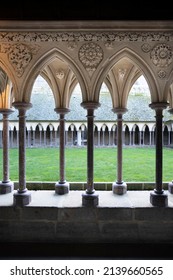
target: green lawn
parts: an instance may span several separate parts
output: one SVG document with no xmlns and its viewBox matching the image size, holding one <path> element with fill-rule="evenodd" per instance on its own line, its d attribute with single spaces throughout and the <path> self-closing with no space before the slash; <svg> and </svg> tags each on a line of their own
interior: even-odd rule
<svg viewBox="0 0 173 280">
<path fill-rule="evenodd" d="M 155 148 L 139 148 L 125 147 L 123 150 L 123 180 L 127 182 L 155 182 Z M 59 148 L 26 148 L 26 181 L 55 181 L 59 180 Z M 117 170 L 116 166 L 117 156 L 117 148 L 95 148 L 94 153 L 94 182 L 111 182 L 116 180 L 116 174 Z M 85 182 L 87 175 L 87 153 L 86 148 L 66 148 L 66 179 L 70 182 Z M 163 148 L 163 181 L 168 182 L 173 180 L 173 149 Z M 13 181 L 18 181 L 18 149 L 10 149 L 9 153 L 10 161 L 10 179 Z M 2 160 L 0 163 L 1 177 L 2 179 Z M 0 149 L 0 158 L 2 159 L 2 149 Z"/>
</svg>

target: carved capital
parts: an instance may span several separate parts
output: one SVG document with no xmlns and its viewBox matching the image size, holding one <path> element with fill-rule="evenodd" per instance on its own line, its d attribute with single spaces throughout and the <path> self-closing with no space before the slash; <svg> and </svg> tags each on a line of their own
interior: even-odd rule
<svg viewBox="0 0 173 280">
<path fill-rule="evenodd" d="M 89 110 L 87 109 L 92 109 L 93 110 L 98 108 L 99 106 L 100 108 L 100 103 L 99 102 L 95 102 L 90 101 L 86 102 L 82 102 L 81 105 L 83 108 Z"/>
</svg>

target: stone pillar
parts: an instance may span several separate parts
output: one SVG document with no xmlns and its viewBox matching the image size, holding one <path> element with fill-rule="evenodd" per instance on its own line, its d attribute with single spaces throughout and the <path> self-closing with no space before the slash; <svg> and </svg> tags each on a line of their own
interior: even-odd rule
<svg viewBox="0 0 173 280">
<path fill-rule="evenodd" d="M 12 192 L 14 188 L 14 183 L 10 181 L 9 176 L 9 121 L 8 116 L 15 111 L 12 109 L 1 109 L 0 112 L 3 116 L 3 179 L 4 180 L 0 181 L 0 195 L 2 194 L 6 194 Z"/>
<path fill-rule="evenodd" d="M 19 138 L 18 142 L 19 152 L 19 186 L 18 190 L 14 194 L 14 205 L 22 207 L 29 204 L 31 201 L 31 193 L 27 190 L 26 185 L 26 158 L 25 160 L 26 154 L 25 150 L 26 144 L 26 111 L 32 107 L 32 103 L 18 102 L 14 102 L 13 105 L 17 110 L 18 108 L 19 113 L 18 118 L 19 116 Z"/>
<path fill-rule="evenodd" d="M 127 185 L 122 179 L 122 143 L 123 145 L 122 136 L 122 126 L 123 120 L 122 118 L 123 114 L 127 112 L 127 109 L 125 108 L 114 108 L 112 111 L 117 114 L 117 181 L 112 184 L 112 190 L 114 194 L 122 195 L 122 194 L 126 193 L 127 189 Z"/>
<path fill-rule="evenodd" d="M 150 193 L 150 202 L 153 206 L 157 206 L 162 207 L 168 206 L 168 198 L 163 189 L 162 175 L 162 169 L 163 153 L 162 149 L 163 143 L 163 135 L 162 131 L 163 121 L 162 122 L 163 117 L 162 113 L 164 108 L 165 110 L 169 103 L 165 102 L 151 103 L 149 106 L 153 109 L 155 110 L 156 114 L 156 145 L 155 143 L 156 149 L 156 180 L 155 187 L 154 191 Z"/>
<path fill-rule="evenodd" d="M 81 131 L 80 128 L 77 132 L 77 146 L 81 146 Z"/>
<path fill-rule="evenodd" d="M 173 193 L 173 179 L 172 181 L 168 183 L 168 190 L 172 195 Z M 173 108 L 172 108 L 168 110 L 170 114 L 173 114 Z"/>
<path fill-rule="evenodd" d="M 85 194 L 82 195 L 82 205 L 85 206 L 97 206 L 98 204 L 98 196 L 99 195 L 95 194 L 94 185 L 94 180 L 93 182 L 94 176 L 94 110 L 98 108 L 100 105 L 99 103 L 95 102 L 85 102 L 81 103 L 81 105 L 83 108 L 87 109 L 87 185 Z"/>
<path fill-rule="evenodd" d="M 59 166 L 60 174 L 59 172 L 60 179 L 59 181 L 55 183 L 55 193 L 61 195 L 65 194 L 69 192 L 69 183 L 66 181 L 65 176 L 65 117 L 64 117 L 66 113 L 68 113 L 70 110 L 66 108 L 55 108 L 55 112 L 58 113 L 59 113 L 60 117 L 59 122 L 59 139 L 60 137 L 59 151 L 60 155 L 59 160 Z"/>
</svg>

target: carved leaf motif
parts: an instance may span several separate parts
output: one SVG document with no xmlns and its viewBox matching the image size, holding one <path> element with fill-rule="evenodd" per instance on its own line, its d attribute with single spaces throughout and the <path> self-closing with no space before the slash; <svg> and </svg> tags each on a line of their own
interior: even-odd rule
<svg viewBox="0 0 173 280">
<path fill-rule="evenodd" d="M 35 45 L 33 45 L 30 47 L 24 44 L 2 44 L 1 47 L 1 52 L 7 53 L 8 58 L 14 69 L 18 77 L 21 77 L 24 72 L 24 70 L 27 66 L 31 60 L 33 56 L 33 54 L 36 54 L 39 48 L 39 46 Z"/>
</svg>

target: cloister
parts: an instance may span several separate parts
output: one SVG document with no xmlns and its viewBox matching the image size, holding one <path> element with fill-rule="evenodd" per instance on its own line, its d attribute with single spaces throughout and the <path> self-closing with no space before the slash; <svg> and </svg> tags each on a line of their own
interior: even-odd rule
<svg viewBox="0 0 173 280">
<path fill-rule="evenodd" d="M 168 183 L 168 192 L 163 189 L 162 174 L 162 167 L 163 157 L 162 153 L 163 145 L 173 145 L 172 122 L 162 123 L 165 110 L 169 110 L 170 116 L 173 112 L 173 25 L 171 21 L 128 21 L 99 21 L 72 21 L 38 22 L 0 21 L 0 111 L 3 120 L 0 144 L 3 150 L 3 176 L 0 186 L 0 192 L 3 196 L 13 195 L 13 206 L 21 208 L 28 206 L 32 203 L 32 192 L 26 188 L 26 147 L 44 145 L 42 146 L 53 145 L 58 147 L 60 153 L 59 164 L 60 168 L 59 181 L 55 183 L 55 194 L 59 197 L 66 197 L 70 192 L 70 186 L 65 177 L 65 145 L 85 145 L 87 150 L 87 168 L 86 189 L 81 195 L 81 205 L 91 213 L 91 208 L 99 208 L 99 194 L 94 188 L 94 146 L 117 145 L 117 180 L 112 183 L 112 193 L 117 197 L 124 197 L 128 191 L 127 184 L 123 180 L 123 145 L 155 145 L 155 188 L 149 194 L 148 201 L 151 206 L 168 209 L 168 198 L 173 194 L 173 182 Z M 35 123 L 27 122 L 27 112 L 32 108 L 31 95 L 34 83 L 39 74 L 47 81 L 54 95 L 54 111 L 57 115 L 58 125 L 53 123 Z M 150 92 L 150 101 L 149 108 L 154 111 L 155 121 L 148 125 L 144 123 L 130 123 L 124 122 L 124 115 L 127 111 L 127 103 L 130 90 L 135 82 L 141 75 L 145 76 Z M 102 105 L 100 101 L 100 90 L 104 82 L 111 93 L 112 109 L 116 119 L 101 125 L 99 121 L 95 121 L 95 112 Z M 79 82 L 83 101 L 78 105 L 86 111 L 86 120 L 82 122 L 71 123 L 66 121 L 66 117 L 70 111 L 70 102 L 73 90 Z M 13 145 L 18 147 L 19 159 L 19 188 L 14 191 L 14 184 L 10 181 L 9 166 L 9 148 Z M 15 109 L 18 113 L 18 121 L 11 122 L 9 128 L 9 117 Z M 173 224 L 170 218 L 171 228 Z"/>
</svg>

